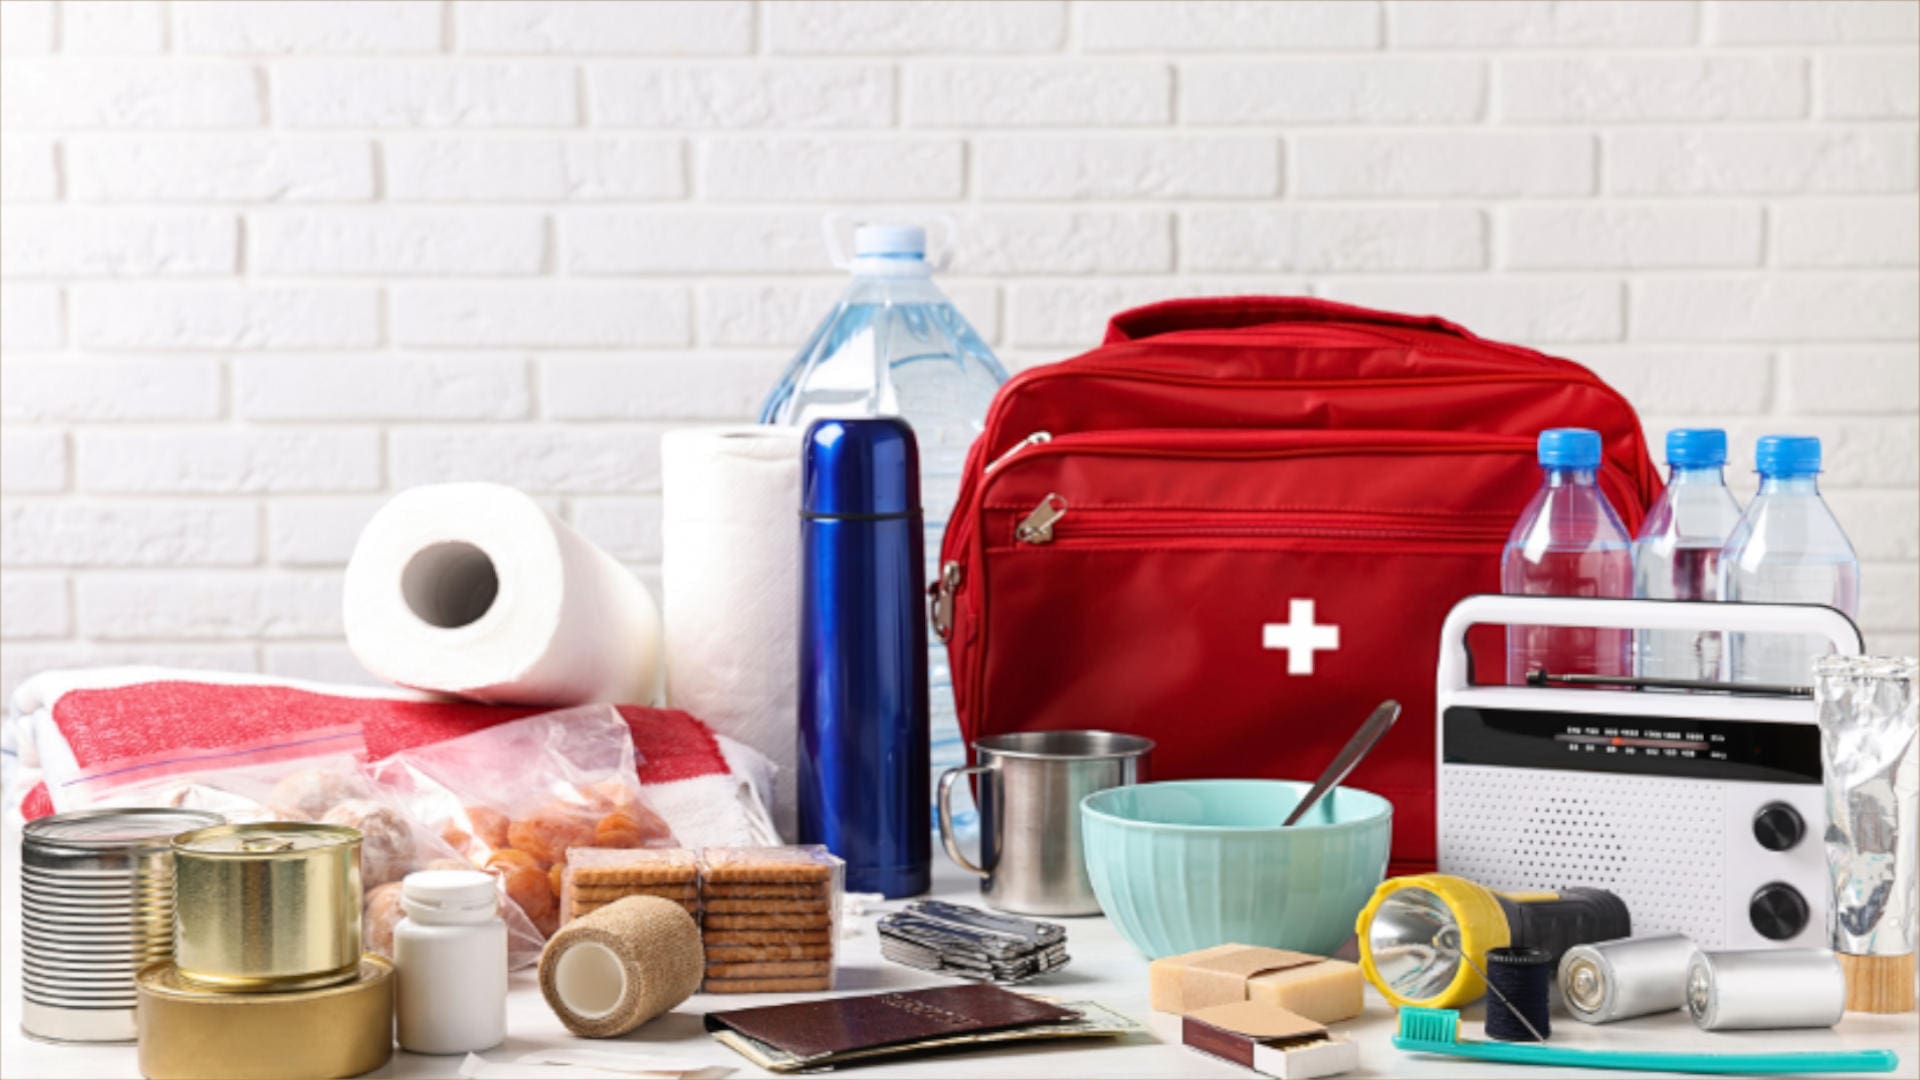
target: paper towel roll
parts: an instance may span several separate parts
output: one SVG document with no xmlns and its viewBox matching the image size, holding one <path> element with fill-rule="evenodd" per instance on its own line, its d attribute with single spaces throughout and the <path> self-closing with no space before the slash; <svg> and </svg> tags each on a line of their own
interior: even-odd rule
<svg viewBox="0 0 1920 1080">
<path fill-rule="evenodd" d="M 785 837 L 795 835 L 794 769 L 797 728 L 799 497 L 802 429 L 786 427 L 739 426 L 672 430 L 663 437 L 663 584 L 665 609 L 667 693 L 670 706 L 692 713 L 718 731 L 763 752 L 778 766 L 773 819 Z"/>
<path fill-rule="evenodd" d="M 346 567 L 343 620 L 350 649 L 372 673 L 396 683 L 484 702 L 565 706 L 592 702 L 653 703 L 659 683 L 659 617 L 651 595 L 630 571 L 513 487 L 487 483 L 454 483 L 413 488 L 395 497 L 369 520 Z"/>
</svg>

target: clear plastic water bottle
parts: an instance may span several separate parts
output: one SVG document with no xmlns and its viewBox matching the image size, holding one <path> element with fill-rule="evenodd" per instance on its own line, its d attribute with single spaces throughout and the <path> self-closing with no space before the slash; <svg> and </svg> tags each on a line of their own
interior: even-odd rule
<svg viewBox="0 0 1920 1080">
<path fill-rule="evenodd" d="M 1544 481 L 1511 531 L 1502 558 L 1502 589 L 1507 594 L 1583 597 L 1628 598 L 1633 588 L 1632 554 L 1628 532 L 1596 483 L 1603 445 L 1597 431 L 1560 427 L 1540 432 L 1537 451 Z M 1631 673 L 1631 634 L 1630 630 L 1577 627 L 1510 626 L 1508 630 L 1508 684 L 1523 685 L 1530 670 L 1556 673 L 1623 675 Z"/>
<path fill-rule="evenodd" d="M 1825 604 L 1854 618 L 1858 607 L 1859 563 L 1853 548 L 1816 487 L 1823 454 L 1818 437 L 1769 434 L 1759 439 L 1755 452 L 1760 488 L 1726 543 L 1720 558 L 1722 596 L 1729 601 Z M 1731 678 L 1734 682 L 1811 686 L 1813 660 L 1831 651 L 1822 637 L 1769 634 L 1733 634 L 1729 646 Z"/>
<path fill-rule="evenodd" d="M 1646 518 L 1633 545 L 1634 597 L 1648 599 L 1711 601 L 1720 599 L 1718 564 L 1721 549 L 1741 517 L 1741 507 L 1724 482 L 1727 436 L 1721 429 L 1675 429 L 1666 436 L 1666 451 L 1670 472 L 1667 487 Z M 1722 678 L 1723 640 L 1715 631 L 1639 630 L 1635 636 L 1636 674 L 1657 678 L 1715 680 Z"/>
<path fill-rule="evenodd" d="M 968 448 L 983 428 L 986 410 L 1007 374 L 986 344 L 932 280 L 934 268 L 926 258 L 926 232 L 919 225 L 861 225 L 854 232 L 854 259 L 843 264 L 854 274 L 848 289 L 798 353 L 762 407 L 760 422 L 804 426 L 818 419 L 892 415 L 906 419 L 919 444 L 928 582 L 938 581 L 939 544 L 957 497 Z M 965 748 L 958 728 L 945 646 L 930 635 L 929 664 L 932 776 L 964 762 Z M 970 825 L 971 812 L 962 810 L 957 825 Z M 833 220 L 828 220 L 828 246 L 834 248 Z"/>
</svg>

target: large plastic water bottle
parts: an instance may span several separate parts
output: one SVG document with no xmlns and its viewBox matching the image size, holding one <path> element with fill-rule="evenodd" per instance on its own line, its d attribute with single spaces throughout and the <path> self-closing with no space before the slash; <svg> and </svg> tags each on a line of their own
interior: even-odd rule
<svg viewBox="0 0 1920 1080">
<path fill-rule="evenodd" d="M 1723 598 L 1732 601 L 1825 604 L 1855 617 L 1858 603 L 1859 565 L 1853 548 L 1816 487 L 1823 454 L 1818 437 L 1769 434 L 1758 441 L 1755 457 L 1761 483 L 1757 494 L 1729 538 L 1719 560 Z M 1735 682 L 1811 686 L 1813 660 L 1831 651 L 1822 637 L 1772 634 L 1733 634 L 1729 646 L 1731 677 Z"/>
<path fill-rule="evenodd" d="M 1645 520 L 1633 546 L 1635 598 L 1710 601 L 1720 599 L 1718 564 L 1720 551 L 1742 515 L 1740 505 L 1725 484 L 1724 472 L 1728 446 L 1725 431 L 1718 429 L 1677 429 L 1667 433 L 1666 450 L 1670 473 L 1666 489 Z M 1724 646 L 1720 635 L 1712 631 L 1638 630 L 1635 636 L 1636 674 L 1655 678 L 1720 680 Z"/>
<path fill-rule="evenodd" d="M 1582 597 L 1628 598 L 1633 590 L 1631 539 L 1596 482 L 1602 446 L 1598 432 L 1575 427 L 1541 431 L 1536 449 L 1544 480 L 1510 533 L 1502 558 L 1502 589 L 1507 594 Z M 1543 670 L 1557 674 L 1627 675 L 1631 672 L 1631 634 L 1630 630 L 1575 627 L 1510 626 L 1508 630 L 1508 684 L 1524 684 L 1529 670 Z"/>
<path fill-rule="evenodd" d="M 926 258 L 926 230 L 913 225 L 864 225 L 855 229 L 851 284 L 796 356 L 762 407 L 761 422 L 804 426 L 817 419 L 889 415 L 903 417 L 913 429 L 919 446 L 928 582 L 937 581 L 941 538 L 956 500 L 968 448 L 983 428 L 986 411 L 1007 373 L 974 329 L 932 280 L 933 267 Z M 957 724 L 945 644 L 930 639 L 929 666 L 932 776 L 964 763 L 965 749 Z M 969 826 L 972 813 L 962 810 L 957 824 Z"/>
</svg>

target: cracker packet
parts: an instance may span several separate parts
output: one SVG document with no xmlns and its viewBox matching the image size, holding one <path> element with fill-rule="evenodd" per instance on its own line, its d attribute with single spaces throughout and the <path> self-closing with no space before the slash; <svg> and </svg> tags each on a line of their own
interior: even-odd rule
<svg viewBox="0 0 1920 1080">
<path fill-rule="evenodd" d="M 702 930 L 707 966 L 703 991 L 711 993 L 752 993 L 830 990 L 834 986 L 845 863 L 821 845 L 758 848 L 702 848 L 698 854 Z"/>
<path fill-rule="evenodd" d="M 698 866 L 695 852 L 682 848 L 652 848 L 622 849 L 590 848 L 571 848 L 563 877 L 560 905 L 562 923 L 629 896 L 653 896 L 678 902 L 698 919 L 700 914 Z"/>
</svg>

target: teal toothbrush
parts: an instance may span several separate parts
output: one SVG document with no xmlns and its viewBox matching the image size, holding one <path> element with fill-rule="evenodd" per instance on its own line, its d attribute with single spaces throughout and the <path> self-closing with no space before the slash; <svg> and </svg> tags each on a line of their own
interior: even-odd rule
<svg viewBox="0 0 1920 1080">
<path fill-rule="evenodd" d="M 1400 1008 L 1398 1033 L 1392 1041 L 1399 1050 L 1517 1064 L 1713 1074 L 1754 1075 L 1894 1071 L 1899 1060 L 1891 1050 L 1812 1051 L 1753 1054 L 1726 1054 L 1589 1050 L 1531 1044 L 1459 1040 L 1459 1011 L 1406 1006 Z"/>
</svg>

